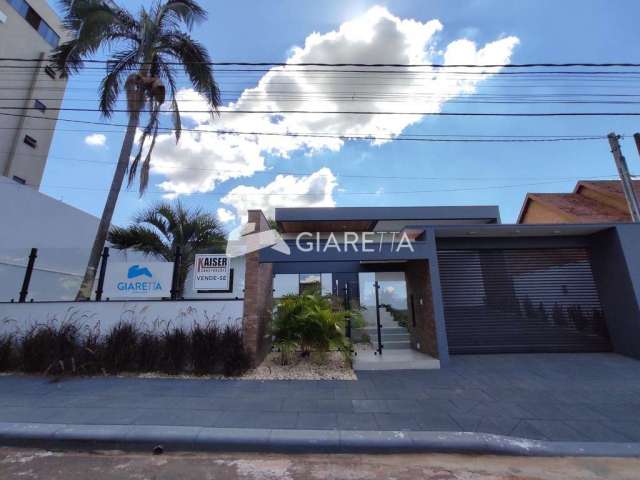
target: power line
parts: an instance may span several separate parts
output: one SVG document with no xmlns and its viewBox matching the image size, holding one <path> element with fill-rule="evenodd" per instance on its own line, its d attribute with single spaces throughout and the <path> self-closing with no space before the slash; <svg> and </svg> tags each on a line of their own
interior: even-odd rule
<svg viewBox="0 0 640 480">
<path fill-rule="evenodd" d="M 187 62 L 188 63 L 212 65 L 213 66 L 279 66 L 283 67 L 294 66 L 345 67 L 381 67 L 404 68 L 465 68 L 522 68 L 545 67 L 556 67 L 560 68 L 577 67 L 640 67 L 640 63 L 618 62 L 597 63 L 589 62 L 555 63 L 550 63 L 492 64 L 453 64 L 431 63 L 412 63 L 408 64 L 398 63 L 338 63 L 316 62 L 301 62 L 297 63 L 283 62 L 258 62 L 236 61 L 228 61 L 226 62 Z M 32 58 L 0 57 L 0 61 L 31 62 L 40 62 L 42 59 Z M 88 59 L 82 61 L 85 63 L 93 63 L 106 64 L 110 60 Z M 185 62 L 164 62 L 168 65 L 183 65 Z M 135 62 L 140 65 L 151 64 L 151 62 Z"/>
<path fill-rule="evenodd" d="M 255 114 L 270 115 L 293 114 L 350 115 L 406 115 L 429 116 L 460 116 L 483 117 L 558 117 L 581 116 L 640 116 L 640 112 L 442 112 L 420 111 L 356 111 L 304 110 L 249 110 L 240 109 L 236 110 L 220 110 L 219 114 Z M 101 112 L 101 109 L 57 107 L 59 108 L 48 108 L 49 110 L 56 111 L 93 112 Z M 0 107 L 0 109 L 7 110 L 40 110 L 36 107 Z M 207 110 L 181 110 L 181 113 L 211 113 Z M 112 113 L 130 113 L 133 111 L 126 109 L 113 109 Z"/>
<path fill-rule="evenodd" d="M 349 192 L 337 192 L 336 195 L 372 195 L 376 196 L 385 195 L 414 194 L 435 193 L 488 190 L 523 187 L 564 183 L 564 181 L 548 181 L 546 182 L 541 182 L 501 185 L 496 185 L 481 187 L 474 187 L 428 190 L 394 191 L 387 192 L 383 191 Z M 276 196 L 293 197 L 316 197 L 321 196 L 317 193 L 282 193 L 278 192 L 264 193 L 232 193 L 233 189 L 230 191 L 218 193 L 214 192 L 193 192 L 184 195 L 203 195 L 219 197 L 245 197 L 249 196 L 268 197 Z M 46 188 L 87 191 L 109 191 L 108 188 L 100 188 L 54 185 L 45 185 Z M 177 193 L 170 190 L 156 190 L 152 191 L 146 190 L 150 194 L 160 194 L 164 195 L 173 193 Z M 13 186 L 18 187 L 26 185 L 24 184 L 0 183 L 0 186 Z M 134 190 L 122 190 L 121 193 L 139 193 Z M 37 186 L 30 184 L 25 184 L 31 186 Z"/>
<path fill-rule="evenodd" d="M 532 136 L 514 137 L 505 136 L 497 138 L 443 138 L 413 135 L 383 136 L 372 134 L 345 134 L 323 133 L 275 132 L 220 130 L 209 130 L 182 128 L 182 131 L 223 135 L 270 136 L 313 138 L 324 138 L 344 140 L 364 140 L 368 141 L 375 140 L 401 141 L 432 142 L 485 143 L 561 142 L 568 141 L 601 140 L 606 137 L 601 135 L 587 136 Z M 127 124 L 96 122 L 71 119 L 56 119 L 65 122 L 106 126 L 127 127 Z M 27 115 L 0 113 L 7 116 L 57 120 L 52 117 L 42 117 Z M 31 131 L 65 131 L 52 127 L 48 128 L 34 127 Z M 170 127 L 157 127 L 160 131 L 171 132 L 175 129 Z M 17 127 L 0 127 L 0 130 L 17 130 Z M 97 133 L 100 132 L 92 129 L 83 131 Z M 117 131 L 104 131 L 104 133 L 117 133 Z"/>
<path fill-rule="evenodd" d="M 345 178 L 350 178 L 396 180 L 437 180 L 476 181 L 499 180 L 512 180 L 516 179 L 521 180 L 554 180 L 561 181 L 574 179 L 574 177 L 467 177 L 434 177 L 406 176 L 372 175 L 363 175 L 345 174 L 338 172 L 332 172 L 334 175 Z M 84 163 L 100 164 L 107 166 L 115 166 L 118 162 L 107 162 L 99 160 L 85 159 L 64 156 L 50 155 L 49 158 L 56 159 L 74 161 Z M 318 172 L 298 172 L 271 170 L 262 170 L 254 172 L 254 174 L 286 175 L 291 176 L 307 177 Z M 229 169 L 194 167 L 186 167 L 180 164 L 180 170 L 195 171 L 226 172 L 237 172 L 237 169 Z M 584 179 L 595 179 L 607 177 L 617 177 L 615 175 L 604 174 L 590 177 L 584 177 Z M 35 154 L 23 153 L 18 153 L 17 156 L 22 156 L 39 157 Z"/>
</svg>

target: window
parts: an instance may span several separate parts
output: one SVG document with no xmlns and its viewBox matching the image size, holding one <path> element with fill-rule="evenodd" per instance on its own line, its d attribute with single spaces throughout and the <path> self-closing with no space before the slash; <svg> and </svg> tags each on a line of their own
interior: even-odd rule
<svg viewBox="0 0 640 480">
<path fill-rule="evenodd" d="M 24 143 L 31 147 L 35 149 L 37 146 L 37 140 L 32 137 L 28 135 L 25 135 L 24 139 Z"/>
<path fill-rule="evenodd" d="M 58 46 L 60 37 L 55 32 L 41 17 L 25 0 L 8 0 L 9 4 L 13 6 L 16 11 L 37 31 L 46 42 L 54 48 Z"/>
<path fill-rule="evenodd" d="M 29 5 L 23 0 L 8 0 L 8 3 L 13 6 L 16 10 L 22 17 L 26 17 L 27 13 L 29 9 Z"/>
<path fill-rule="evenodd" d="M 51 78 L 55 80 L 56 78 L 56 73 L 52 67 L 50 66 L 46 66 L 44 70 L 47 75 Z"/>
<path fill-rule="evenodd" d="M 36 99 L 34 102 L 34 107 L 40 111 L 40 112 L 45 113 L 47 108 L 45 104 L 39 100 Z"/>
<path fill-rule="evenodd" d="M 300 274 L 299 279 L 299 294 L 321 294 L 321 274 L 317 273 L 318 274 Z"/>
<path fill-rule="evenodd" d="M 26 180 L 18 176 L 14 175 L 13 175 L 12 179 L 18 183 L 23 184 L 21 185 L 26 185 Z"/>
</svg>

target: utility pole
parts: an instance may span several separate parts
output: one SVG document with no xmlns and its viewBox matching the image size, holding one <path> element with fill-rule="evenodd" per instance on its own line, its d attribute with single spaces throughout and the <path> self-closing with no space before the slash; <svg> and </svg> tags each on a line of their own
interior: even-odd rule
<svg viewBox="0 0 640 480">
<path fill-rule="evenodd" d="M 626 160 L 622 154 L 619 142 L 619 136 L 612 132 L 608 136 L 608 138 L 611 149 L 622 184 L 623 189 L 627 202 L 631 216 L 632 221 L 638 223 L 640 222 L 640 205 L 634 191 L 633 184 L 627 166 Z M 635 142 L 638 142 L 637 137 Z"/>
</svg>

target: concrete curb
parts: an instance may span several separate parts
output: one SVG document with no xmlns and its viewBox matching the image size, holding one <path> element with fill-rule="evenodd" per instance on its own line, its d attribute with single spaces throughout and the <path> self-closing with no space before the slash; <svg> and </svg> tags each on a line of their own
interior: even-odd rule
<svg viewBox="0 0 640 480">
<path fill-rule="evenodd" d="M 100 425 L 84 425 L 25 423 L 0 423 L 0 446 L 17 446 L 37 448 L 90 450 L 109 449 L 132 451 L 150 451 L 154 446 L 162 445 L 165 451 L 215 451 L 238 452 L 325 453 L 408 453 L 413 452 L 466 453 L 526 456 L 583 456 L 640 457 L 640 443 L 564 442 L 541 441 L 490 434 L 463 432 L 389 431 L 295 430 L 214 428 L 178 426 Z"/>
</svg>

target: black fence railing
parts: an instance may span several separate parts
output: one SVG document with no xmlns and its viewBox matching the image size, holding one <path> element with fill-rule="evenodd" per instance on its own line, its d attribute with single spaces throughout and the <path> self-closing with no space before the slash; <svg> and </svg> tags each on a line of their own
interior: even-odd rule
<svg viewBox="0 0 640 480">
<path fill-rule="evenodd" d="M 73 301 L 82 279 L 83 251 L 68 250 L 64 259 L 56 261 L 64 266 L 67 257 L 77 255 L 70 272 L 51 266 L 51 261 L 60 251 L 55 254 L 44 248 L 45 254 L 37 248 L 31 248 L 27 257 L 25 250 L 13 251 L 9 254 L 0 256 L 0 283 L 2 287 L 0 302 L 21 303 L 40 301 Z M 219 294 L 227 299 L 241 299 L 242 283 L 234 290 L 234 269 L 230 268 L 228 275 L 228 288 L 224 290 L 191 290 L 185 287 L 190 279 L 189 273 L 193 273 L 193 266 L 189 263 L 185 272 L 183 254 L 179 246 L 173 250 L 172 270 L 169 290 L 164 290 L 164 295 L 146 299 L 165 300 L 203 300 L 215 297 Z M 94 282 L 94 288 L 92 298 L 82 301 L 110 301 L 109 294 L 105 289 L 105 282 L 107 278 L 111 259 L 115 259 L 115 263 L 123 263 L 118 259 L 121 255 L 126 263 L 132 263 L 127 255 L 141 255 L 140 252 L 116 250 L 104 247 L 99 265 L 98 274 Z M 133 257 L 140 258 L 139 262 L 142 266 L 149 258 Z M 64 294 L 58 289 L 61 284 L 65 285 Z M 203 251 L 197 253 L 210 254 L 215 252 Z M 142 298 L 133 296 L 132 300 L 139 300 Z M 190 297 L 185 299 L 185 289 Z M 42 259 L 46 265 L 38 265 Z M 236 282 L 244 280 L 236 276 Z M 193 255 L 189 261 L 193 264 Z M 167 287 L 168 281 L 162 283 Z"/>
</svg>

